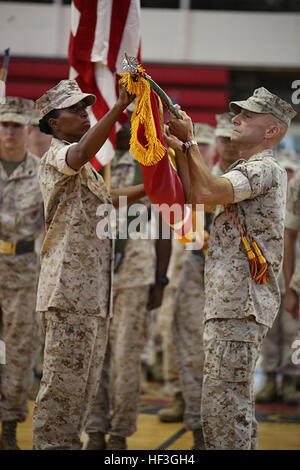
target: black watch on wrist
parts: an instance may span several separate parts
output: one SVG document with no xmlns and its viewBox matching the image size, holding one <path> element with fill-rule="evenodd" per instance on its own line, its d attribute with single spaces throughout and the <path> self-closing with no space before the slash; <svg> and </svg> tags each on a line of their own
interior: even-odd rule
<svg viewBox="0 0 300 470">
<path fill-rule="evenodd" d="M 156 278 L 156 282 L 160 283 L 164 286 L 166 286 L 169 282 L 169 280 L 167 276 L 157 276 Z"/>
</svg>

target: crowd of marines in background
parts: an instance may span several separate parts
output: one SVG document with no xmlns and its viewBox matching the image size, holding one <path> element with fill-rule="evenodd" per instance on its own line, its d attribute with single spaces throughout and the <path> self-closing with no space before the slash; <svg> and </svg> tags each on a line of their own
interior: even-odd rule
<svg viewBox="0 0 300 470">
<path fill-rule="evenodd" d="M 146 379 L 164 381 L 166 395 L 173 397 L 169 405 L 158 412 L 160 423 L 183 421 L 187 429 L 193 431 L 194 449 L 203 448 L 200 414 L 204 359 L 203 347 L 204 277 L 205 258 L 212 216 L 206 212 L 204 244 L 203 249 L 189 251 L 176 240 L 127 240 L 125 244 L 115 246 L 121 263 L 114 267 L 113 312 L 103 366 L 96 399 L 86 422 L 83 448 L 90 449 L 127 450 L 127 438 L 136 432 L 141 391 L 147 387 Z M 17 424 L 25 421 L 28 415 L 28 400 L 35 397 L 34 389 L 43 372 L 44 335 L 36 307 L 36 293 L 40 267 L 39 256 L 43 242 L 44 222 L 44 205 L 38 177 L 40 159 L 50 147 L 52 136 L 41 132 L 39 128 L 40 113 L 35 108 L 33 101 L 16 97 L 7 97 L 6 104 L 0 106 L 0 281 L 1 336 L 6 348 L 5 364 L 0 364 L 0 420 L 2 424 L 1 447 L 8 450 L 19 448 L 16 437 Z M 285 266 L 285 277 L 280 273 L 281 304 L 275 322 L 263 341 L 260 366 L 265 375 L 265 383 L 256 395 L 256 402 L 281 401 L 289 406 L 300 403 L 300 367 L 292 359 L 294 339 L 299 335 L 298 300 L 300 293 L 300 269 L 297 237 L 300 227 L 300 171 L 300 156 L 293 151 L 274 149 L 277 162 L 286 170 L 289 182 L 287 204 L 289 215 L 286 220 L 286 241 L 292 253 Z M 234 114 L 229 111 L 216 116 L 216 127 L 194 122 L 194 135 L 206 164 L 216 177 L 221 176 L 238 158 L 231 138 Z M 111 164 L 111 188 L 127 187 L 141 182 L 139 165 L 129 153 L 130 125 L 130 121 L 118 132 L 115 156 Z M 162 281 L 156 283 L 154 278 L 161 263 L 169 269 L 160 276 Z M 172 149 L 172 140 L 166 132 L 166 142 Z M 145 196 L 142 200 L 148 207 L 151 203 Z M 286 296 L 289 303 L 286 309 Z"/>
</svg>

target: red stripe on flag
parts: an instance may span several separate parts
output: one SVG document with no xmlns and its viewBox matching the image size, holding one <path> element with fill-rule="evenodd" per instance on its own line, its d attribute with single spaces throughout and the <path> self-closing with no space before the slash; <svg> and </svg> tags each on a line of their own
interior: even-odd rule
<svg viewBox="0 0 300 470">
<path fill-rule="evenodd" d="M 101 170 L 102 166 L 100 162 L 99 161 L 95 155 L 90 161 L 90 162 L 94 168 L 97 172 Z"/>
<path fill-rule="evenodd" d="M 90 61 L 91 53 L 93 48 L 95 36 L 95 32 L 97 21 L 97 8 L 98 0 L 90 0 L 87 3 L 86 0 L 72 0 L 75 6 L 81 14 L 75 38 L 72 34 L 73 38 L 72 45 L 70 41 L 71 50 L 69 50 L 69 57 L 73 57 L 77 60 Z"/>
<path fill-rule="evenodd" d="M 117 71 L 116 70 L 116 63 L 125 27 L 131 0 L 113 0 L 111 20 L 110 30 L 109 47 L 107 61 L 109 69 L 113 72 Z"/>
</svg>

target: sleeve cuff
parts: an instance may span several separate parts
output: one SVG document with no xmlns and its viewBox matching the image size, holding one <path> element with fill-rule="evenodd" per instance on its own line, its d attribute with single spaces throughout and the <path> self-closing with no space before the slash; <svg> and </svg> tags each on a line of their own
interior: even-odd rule
<svg viewBox="0 0 300 470">
<path fill-rule="evenodd" d="M 228 179 L 231 183 L 233 188 L 234 194 L 234 201 L 232 202 L 236 203 L 250 198 L 252 192 L 250 184 L 248 179 L 239 171 L 231 171 L 227 173 L 222 175 L 222 178 L 224 178 Z"/>
<path fill-rule="evenodd" d="M 286 212 L 285 223 L 285 227 L 292 230 L 300 230 L 300 217 L 290 212 Z"/>
<path fill-rule="evenodd" d="M 66 158 L 67 153 L 69 149 L 72 145 L 76 145 L 76 143 L 75 143 L 68 145 L 63 148 L 57 152 L 56 157 L 56 163 L 58 171 L 66 175 L 71 176 L 78 174 L 79 170 L 72 169 L 67 163 Z"/>
</svg>

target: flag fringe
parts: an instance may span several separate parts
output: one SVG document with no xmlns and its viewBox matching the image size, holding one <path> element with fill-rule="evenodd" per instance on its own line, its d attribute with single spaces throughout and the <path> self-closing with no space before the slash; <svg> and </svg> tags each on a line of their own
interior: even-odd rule
<svg viewBox="0 0 300 470">
<path fill-rule="evenodd" d="M 135 75 L 136 81 L 134 79 L 129 73 L 122 73 L 122 82 L 128 93 L 136 95 L 136 105 L 131 120 L 131 128 L 130 151 L 131 155 L 140 163 L 145 166 L 152 166 L 162 160 L 165 155 L 166 149 L 157 136 L 155 124 L 152 111 L 150 96 L 150 85 L 146 79 L 141 75 Z M 143 124 L 145 136 L 147 143 L 145 147 L 138 141 L 138 132 L 141 124 L 142 126 Z M 138 71 L 142 71 L 141 67 Z"/>
</svg>

